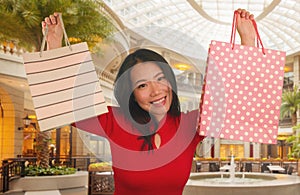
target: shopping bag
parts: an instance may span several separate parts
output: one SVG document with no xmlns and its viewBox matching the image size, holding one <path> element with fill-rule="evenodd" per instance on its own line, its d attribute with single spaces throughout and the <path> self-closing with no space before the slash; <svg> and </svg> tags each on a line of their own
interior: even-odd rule
<svg viewBox="0 0 300 195">
<path fill-rule="evenodd" d="M 61 48 L 45 51 L 43 51 L 45 43 L 45 34 L 43 41 L 42 47 L 40 52 L 30 53 L 23 54 L 24 64 L 25 69 L 38 122 L 40 130 L 44 131 L 65 125 L 98 115 L 107 112 L 107 108 L 97 75 L 95 69 L 88 47 L 86 42 L 72 45 L 68 42 L 66 33 L 63 27 L 67 46 Z"/>
<path fill-rule="evenodd" d="M 285 52 L 268 49 L 264 48 L 259 35 L 255 21 L 252 22 L 256 30 L 258 46 L 254 47 L 234 44 L 237 16 L 235 12 L 234 18 L 232 34 L 230 43 L 211 40 L 208 56 L 206 71 L 204 90 L 201 98 L 199 127 L 200 134 L 204 136 L 249 142 L 254 142 L 271 144 L 275 144 L 277 140 L 282 90 L 283 85 L 285 58 Z"/>
</svg>

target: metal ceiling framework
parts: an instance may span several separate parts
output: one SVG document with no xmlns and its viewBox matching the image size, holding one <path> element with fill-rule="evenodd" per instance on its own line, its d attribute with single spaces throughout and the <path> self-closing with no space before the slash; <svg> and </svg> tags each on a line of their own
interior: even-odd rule
<svg viewBox="0 0 300 195">
<path fill-rule="evenodd" d="M 285 51 L 289 55 L 300 51 L 300 0 L 203 0 L 108 0 L 103 0 L 118 16 L 127 28 L 129 28 L 135 32 L 172 50 L 197 58 L 202 58 L 199 50 L 207 50 L 209 44 L 211 40 L 230 41 L 231 26 L 233 11 L 238 8 L 245 8 L 255 15 L 261 38 L 266 48 Z M 202 48 L 198 48 L 200 44 Z"/>
</svg>

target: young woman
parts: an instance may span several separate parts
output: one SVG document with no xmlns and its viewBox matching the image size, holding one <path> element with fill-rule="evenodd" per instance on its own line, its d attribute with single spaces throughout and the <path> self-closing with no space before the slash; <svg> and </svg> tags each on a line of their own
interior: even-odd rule
<svg viewBox="0 0 300 195">
<path fill-rule="evenodd" d="M 81 121 L 73 125 L 80 129 L 108 138 L 111 148 L 115 185 L 115 194 L 120 195 L 154 195 L 158 194 L 171 195 L 181 195 L 190 173 L 192 161 L 195 149 L 197 145 L 203 138 L 197 132 L 198 114 L 198 110 L 191 111 L 187 113 L 181 113 L 180 108 L 175 77 L 173 72 L 166 60 L 159 54 L 147 49 L 140 49 L 126 57 L 119 70 L 115 83 L 114 94 L 120 107 L 108 107 L 109 112 L 100 116 Z M 237 27 L 242 40 L 242 44 L 249 45 L 254 45 L 255 33 L 252 23 L 253 16 L 245 10 L 237 9 L 239 15 Z M 42 22 L 42 26 L 48 25 L 47 45 L 49 49 L 60 47 L 63 33 L 56 13 L 48 17 Z"/>
</svg>

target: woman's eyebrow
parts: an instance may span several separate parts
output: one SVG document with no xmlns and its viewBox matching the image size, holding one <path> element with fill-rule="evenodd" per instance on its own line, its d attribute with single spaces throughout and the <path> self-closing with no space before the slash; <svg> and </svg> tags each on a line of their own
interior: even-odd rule
<svg viewBox="0 0 300 195">
<path fill-rule="evenodd" d="M 134 86 L 136 86 L 140 83 L 143 83 L 147 81 L 146 79 L 139 79 L 141 80 L 137 80 L 134 84 Z"/>
<path fill-rule="evenodd" d="M 159 72 L 153 77 L 155 78 L 161 75 L 165 75 L 164 74 L 161 70 L 161 72 Z"/>
<path fill-rule="evenodd" d="M 147 79 L 139 79 L 141 80 L 137 80 L 134 84 L 134 86 L 138 85 L 140 83 L 147 82 Z M 159 73 L 155 74 L 153 78 L 156 78 L 162 75 L 163 75 L 165 74 L 161 71 L 162 72 L 157 72 Z"/>
</svg>

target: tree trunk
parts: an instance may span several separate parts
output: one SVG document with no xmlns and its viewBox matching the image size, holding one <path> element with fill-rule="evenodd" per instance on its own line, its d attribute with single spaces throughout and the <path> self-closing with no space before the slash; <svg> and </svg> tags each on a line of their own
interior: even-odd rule
<svg viewBox="0 0 300 195">
<path fill-rule="evenodd" d="M 298 168 L 297 175 L 300 176 L 300 160 L 299 158 L 297 162 L 298 164 Z"/>
<path fill-rule="evenodd" d="M 299 128 L 295 128 L 295 130 L 293 132 L 296 138 L 295 143 L 293 143 L 293 148 L 294 148 L 298 145 L 299 141 L 300 130 Z M 291 115 L 292 121 L 292 125 L 293 127 L 297 126 L 297 112 L 296 112 Z M 299 158 L 299 154 L 298 157 L 296 158 Z"/>
<path fill-rule="evenodd" d="M 45 132 L 38 131 L 37 138 L 37 163 L 40 167 L 47 168 L 49 167 L 49 146 L 50 136 L 50 132 L 47 131 Z"/>
<path fill-rule="evenodd" d="M 297 124 L 297 113 L 295 112 L 296 113 L 292 113 L 291 116 L 292 122 L 292 126 L 296 126 Z"/>
</svg>

